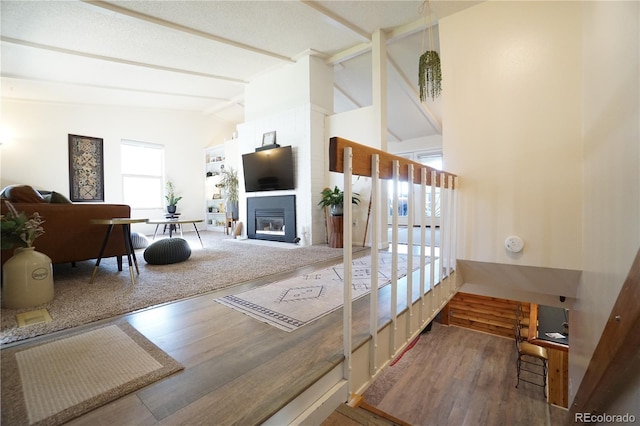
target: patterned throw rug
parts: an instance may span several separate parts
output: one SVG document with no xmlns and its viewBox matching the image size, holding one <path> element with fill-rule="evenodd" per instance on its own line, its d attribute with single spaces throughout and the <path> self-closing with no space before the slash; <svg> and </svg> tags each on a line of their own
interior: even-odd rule
<svg viewBox="0 0 640 426">
<path fill-rule="evenodd" d="M 289 332 L 293 331 L 342 307 L 344 298 L 343 279 L 344 265 L 340 264 L 282 281 L 262 286 L 245 292 L 216 299 L 217 302 L 239 311 L 268 324 Z M 352 261 L 353 280 L 352 296 L 354 300 L 365 295 L 370 291 L 371 275 L 371 256 L 366 256 Z M 378 282 L 380 287 L 390 283 L 392 268 L 392 255 L 388 253 L 380 253 L 379 258 Z M 407 273 L 407 255 L 398 254 L 398 277 L 404 277 Z M 420 267 L 420 257 L 413 256 L 413 271 Z"/>
<path fill-rule="evenodd" d="M 8 425 L 58 425 L 180 370 L 182 366 L 144 337 L 125 321 L 116 324 L 93 329 L 76 335 L 38 344 L 25 345 L 3 350 L 1 365 L 2 393 L 1 398 L 2 406 L 1 423 Z"/>
</svg>

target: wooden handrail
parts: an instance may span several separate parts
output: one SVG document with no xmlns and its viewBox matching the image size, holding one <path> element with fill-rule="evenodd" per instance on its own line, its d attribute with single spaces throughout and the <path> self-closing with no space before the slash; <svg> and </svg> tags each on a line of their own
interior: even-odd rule
<svg viewBox="0 0 640 426">
<path fill-rule="evenodd" d="M 400 164 L 400 181 L 408 181 L 408 177 L 407 164 L 414 164 L 414 173 L 413 182 L 420 185 L 421 179 L 419 169 L 424 167 L 431 171 L 436 171 L 438 182 L 440 182 L 441 176 L 445 176 L 445 187 L 449 189 L 449 177 L 455 177 L 456 175 L 446 172 L 437 170 L 414 161 L 388 153 L 384 151 L 357 143 L 349 140 L 337 137 L 330 138 L 329 153 L 329 170 L 333 172 L 344 173 L 344 147 L 350 147 L 353 149 L 352 174 L 371 177 L 372 173 L 372 166 L 371 157 L 375 154 L 379 155 L 380 162 L 379 171 L 381 179 L 391 179 L 393 176 L 393 161 L 398 160 Z M 438 184 L 431 182 L 431 173 L 427 173 L 427 185 Z M 451 180 L 455 183 L 455 178 Z"/>
<path fill-rule="evenodd" d="M 620 291 L 593 355 L 574 399 L 570 412 L 570 419 L 573 423 L 577 423 L 575 413 L 603 413 L 613 401 L 620 388 L 620 384 L 624 382 L 628 375 L 630 366 L 637 361 L 640 351 L 640 335 L 637 328 L 640 323 L 640 270 L 640 251 L 639 249 L 630 270 Z"/>
</svg>

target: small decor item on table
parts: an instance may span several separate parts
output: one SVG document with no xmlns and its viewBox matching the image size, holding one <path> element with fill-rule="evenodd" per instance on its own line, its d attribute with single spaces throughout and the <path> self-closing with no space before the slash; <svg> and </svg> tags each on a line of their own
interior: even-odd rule
<svg viewBox="0 0 640 426">
<path fill-rule="evenodd" d="M 165 197 L 167 201 L 167 211 L 172 214 L 176 212 L 177 207 L 177 203 L 182 199 L 182 196 L 175 196 L 175 187 L 173 183 L 169 180 L 166 184 L 166 191 L 167 193 Z"/>
<path fill-rule="evenodd" d="M 17 247 L 14 254 L 3 266 L 2 307 L 13 309 L 35 306 L 50 302 L 54 298 L 53 279 L 53 273 L 51 259 L 43 253 L 37 252 L 33 246 L 34 240 L 45 232 L 41 224 L 45 222 L 36 211 L 29 219 L 24 212 L 18 212 L 10 202 L 5 200 L 9 212 L 1 217 L 1 249 L 8 249 Z"/>
</svg>

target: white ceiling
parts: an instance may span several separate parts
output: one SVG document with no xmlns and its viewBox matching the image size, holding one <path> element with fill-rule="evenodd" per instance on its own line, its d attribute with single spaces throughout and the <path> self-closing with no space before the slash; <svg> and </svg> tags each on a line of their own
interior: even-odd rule
<svg viewBox="0 0 640 426">
<path fill-rule="evenodd" d="M 245 85 L 258 75 L 293 62 L 301 55 L 311 52 L 322 56 L 335 69 L 334 112 L 341 112 L 371 104 L 371 56 L 369 46 L 372 32 L 382 28 L 388 35 L 388 124 L 390 140 L 404 140 L 441 133 L 441 114 L 440 99 L 423 103 L 418 100 L 417 81 L 418 58 L 426 47 L 424 29 L 427 15 L 421 12 L 422 1 L 97 1 L 1 1 L 1 94 L 3 98 L 88 104 L 141 106 L 199 111 L 233 123 L 243 122 L 243 97 Z M 447 2 L 446 8 L 460 2 Z M 434 33 L 437 48 L 437 29 Z"/>
</svg>

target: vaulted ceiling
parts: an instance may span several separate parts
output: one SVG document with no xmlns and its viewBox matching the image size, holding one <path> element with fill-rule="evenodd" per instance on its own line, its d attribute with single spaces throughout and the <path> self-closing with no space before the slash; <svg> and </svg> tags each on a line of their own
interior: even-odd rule
<svg viewBox="0 0 640 426">
<path fill-rule="evenodd" d="M 3 1 L 1 5 L 1 94 L 3 98 L 52 102 L 153 107 L 199 111 L 232 123 L 243 123 L 244 87 L 255 77 L 295 61 L 302 55 L 312 53 L 320 56 L 334 68 L 334 112 L 338 113 L 372 104 L 371 37 L 377 29 L 385 30 L 388 40 L 388 123 L 390 140 L 405 140 L 441 133 L 441 99 L 420 102 L 418 98 L 417 75 L 418 59 L 429 42 L 425 29 L 427 20 L 422 1 L 49 1 Z M 449 12 L 455 1 L 442 5 L 443 14 Z M 432 33 L 436 49 L 438 45 L 436 25 Z M 432 22 L 437 15 L 432 11 Z"/>
</svg>

